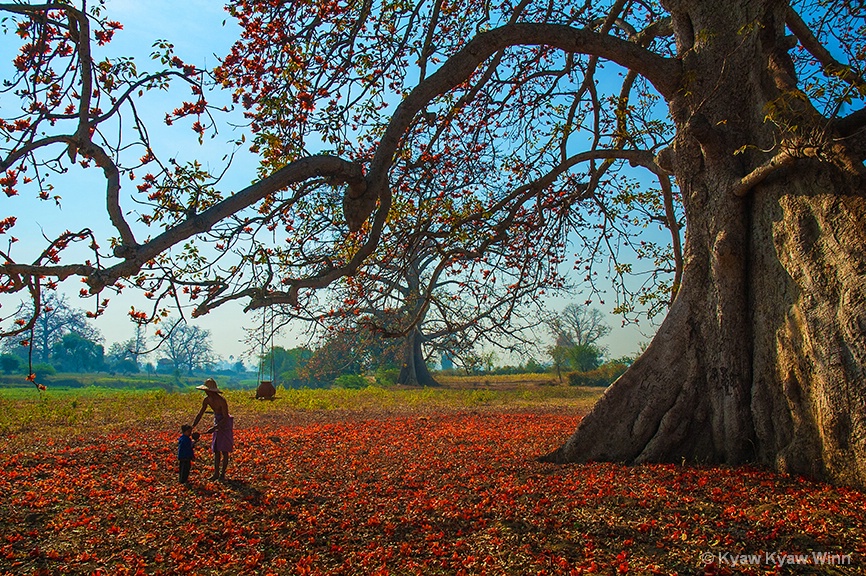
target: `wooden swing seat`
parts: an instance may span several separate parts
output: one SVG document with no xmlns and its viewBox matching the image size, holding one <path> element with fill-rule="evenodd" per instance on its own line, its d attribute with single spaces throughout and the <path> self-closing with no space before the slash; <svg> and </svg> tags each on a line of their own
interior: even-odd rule
<svg viewBox="0 0 866 576">
<path fill-rule="evenodd" d="M 256 399 L 272 399 L 274 396 L 276 391 L 271 381 L 269 380 L 262 380 L 259 384 L 256 390 Z"/>
</svg>

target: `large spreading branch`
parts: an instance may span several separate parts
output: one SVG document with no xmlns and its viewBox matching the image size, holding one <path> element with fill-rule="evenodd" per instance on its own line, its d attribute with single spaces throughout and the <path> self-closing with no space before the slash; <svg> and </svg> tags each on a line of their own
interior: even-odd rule
<svg viewBox="0 0 866 576">
<path fill-rule="evenodd" d="M 19 263 L 8 258 L 0 267 L 0 273 L 16 280 L 7 286 L 7 291 L 23 288 L 27 277 L 67 278 L 74 275 L 85 277 L 91 293 L 96 293 L 147 268 L 157 269 L 156 259 L 185 241 L 214 231 L 216 226 L 233 218 L 249 223 L 250 219 L 237 216 L 263 202 L 270 202 L 280 191 L 320 178 L 334 186 L 347 185 L 343 200 L 343 217 L 350 233 L 364 232 L 350 255 L 340 261 L 324 258 L 316 269 L 282 282 L 286 289 L 276 290 L 268 286 L 274 277 L 272 271 L 258 278 L 259 286 L 248 285 L 228 292 L 226 283 L 204 280 L 215 288 L 197 310 L 200 314 L 221 304 L 241 297 L 250 298 L 249 309 L 277 303 L 297 304 L 300 289 L 324 287 L 340 277 L 356 272 L 377 248 L 388 220 L 392 202 L 392 177 L 396 159 L 400 158 L 419 117 L 432 102 L 473 79 L 478 69 L 487 63 L 480 82 L 462 97 L 454 112 L 477 96 L 482 85 L 493 80 L 499 63 L 510 48 L 540 47 L 553 48 L 565 54 L 585 54 L 609 60 L 646 77 L 660 94 L 670 97 L 678 87 L 681 67 L 677 60 L 656 55 L 646 47 L 654 34 L 633 35 L 630 41 L 608 34 L 617 19 L 613 12 L 596 31 L 596 25 L 583 29 L 561 24 L 518 22 L 518 9 L 506 25 L 477 34 L 410 90 L 389 118 L 372 153 L 365 175 L 360 163 L 322 154 L 293 160 L 256 183 L 221 200 L 200 211 L 189 208 L 186 216 L 164 226 L 158 235 L 143 241 L 138 241 L 121 208 L 121 168 L 115 151 L 93 140 L 96 126 L 118 114 L 122 103 L 131 103 L 138 88 L 177 76 L 189 81 L 187 74 L 169 70 L 134 80 L 112 102 L 110 109 L 94 116 L 91 112 L 93 94 L 99 91 L 93 72 L 89 16 L 71 7 L 50 5 L 25 7 L 2 5 L 0 9 L 32 16 L 54 9 L 66 13 L 78 51 L 76 65 L 85 90 L 78 103 L 77 122 L 75 132 L 27 142 L 9 152 L 2 162 L 6 167 L 55 144 L 65 145 L 71 160 L 78 154 L 100 166 L 107 181 L 106 202 L 109 217 L 120 237 L 109 258 L 75 264 Z M 518 204 L 513 196 L 499 202 L 497 210 L 511 203 L 511 216 L 505 216 L 492 238 L 498 238 L 512 222 Z M 182 286 L 186 281 L 168 271 L 163 277 Z M 534 193 L 547 184 L 538 180 L 531 185 Z M 608 157 L 627 158 L 630 152 L 621 152 Z M 592 151 L 591 158 L 607 157 L 600 151 Z M 426 46 L 431 37 L 435 22 L 428 29 Z M 553 179 L 563 171 L 553 170 L 548 177 Z M 669 195 L 670 185 L 662 182 L 662 189 Z M 303 195 L 295 194 L 293 202 L 297 204 Z M 620 13 L 624 3 L 619 3 L 615 12 Z M 148 154 L 152 151 L 149 143 L 145 143 Z"/>
</svg>

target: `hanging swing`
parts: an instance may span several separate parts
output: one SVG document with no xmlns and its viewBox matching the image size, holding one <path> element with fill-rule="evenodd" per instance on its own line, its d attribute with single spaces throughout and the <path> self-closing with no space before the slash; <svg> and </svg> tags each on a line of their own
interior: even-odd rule
<svg viewBox="0 0 866 576">
<path fill-rule="evenodd" d="M 266 325 L 266 311 L 262 315 L 262 329 L 260 358 L 258 376 L 258 386 L 256 390 L 256 399 L 272 400 L 276 394 L 274 369 L 275 365 L 274 342 L 274 313 L 271 309 L 270 330 L 270 350 L 269 354 L 270 358 L 268 374 L 266 376 L 266 361 L 265 344 L 267 340 Z"/>
</svg>

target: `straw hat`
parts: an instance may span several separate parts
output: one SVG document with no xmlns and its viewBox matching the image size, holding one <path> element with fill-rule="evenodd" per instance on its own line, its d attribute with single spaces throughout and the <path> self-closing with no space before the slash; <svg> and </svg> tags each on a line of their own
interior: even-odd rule
<svg viewBox="0 0 866 576">
<path fill-rule="evenodd" d="M 203 384 L 196 387 L 196 389 L 201 390 L 208 392 L 214 392 L 220 394 L 222 393 L 218 388 L 216 381 L 212 378 L 208 378 Z"/>
</svg>

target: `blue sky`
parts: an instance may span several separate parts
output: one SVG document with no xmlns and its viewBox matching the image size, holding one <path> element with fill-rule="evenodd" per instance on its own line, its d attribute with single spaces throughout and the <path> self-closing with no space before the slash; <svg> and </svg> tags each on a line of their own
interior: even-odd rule
<svg viewBox="0 0 866 576">
<path fill-rule="evenodd" d="M 159 39 L 166 39 L 174 44 L 176 54 L 186 61 L 204 67 L 213 67 L 217 61 L 215 54 L 225 54 L 240 30 L 219 3 L 205 0 L 188 0 L 182 3 L 108 0 L 108 16 L 124 25 L 101 55 L 133 55 L 140 69 L 156 69 L 158 65 L 151 62 L 152 44 Z M 102 204 L 104 180 L 97 170 L 79 170 L 53 179 L 57 193 L 63 197 L 60 207 L 36 199 L 32 189 L 22 189 L 18 197 L 2 199 L 1 216 L 18 215 L 18 222 L 12 233 L 21 240 L 14 247 L 13 255 L 24 262 L 43 248 L 42 234 L 51 237 L 67 229 L 92 228 L 102 240 L 114 234 Z M 172 110 L 189 91 L 175 91 L 174 95 L 155 92 L 147 93 L 139 106 L 144 114 L 153 116 L 148 128 L 153 139 L 165 157 L 198 158 L 207 166 L 220 167 L 222 157 L 233 148 L 226 142 L 237 137 L 227 125 L 215 139 L 205 139 L 204 146 L 199 145 L 194 133 L 186 127 L 167 128 L 162 121 L 165 112 Z M 237 356 L 244 352 L 242 325 L 252 325 L 252 317 L 244 314 L 240 306 L 221 308 L 194 322 L 212 332 L 215 352 L 222 357 Z M 143 297 L 128 289 L 122 295 L 113 295 L 106 314 L 93 322 L 105 337 L 106 345 L 131 338 L 135 327 L 127 316 L 130 306 L 145 307 Z M 240 153 L 237 157 L 223 185 L 227 188 L 241 188 L 255 178 L 256 160 L 252 155 Z M 0 36 L 0 70 L 9 70 L 12 55 L 19 45 L 15 36 Z M 78 299 L 79 284 L 68 281 L 62 285 L 62 291 L 69 295 L 70 305 L 91 310 L 95 301 Z M 17 297 L 3 299 L 5 313 L 12 309 Z M 298 339 L 289 337 L 283 340 L 283 345 L 294 346 Z"/>
<path fill-rule="evenodd" d="M 157 0 L 145 3 L 138 0 L 108 0 L 108 19 L 120 21 L 125 28 L 116 34 L 108 48 L 111 55 L 133 55 L 140 69 L 156 69 L 149 66 L 152 43 L 163 38 L 174 44 L 176 54 L 185 61 L 203 67 L 214 67 L 218 56 L 226 53 L 240 30 L 218 2 L 203 0 L 190 0 L 180 3 Z M 93 228 L 99 238 L 104 239 L 113 234 L 102 204 L 104 181 L 96 170 L 76 172 L 53 180 L 64 200 L 60 208 L 35 199 L 31 191 L 25 190 L 17 197 L 3 200 L 0 218 L 12 215 L 20 217 L 13 233 L 22 240 L 15 248 L 15 258 L 29 260 L 22 254 L 42 250 L 41 236 L 43 232 L 48 236 L 66 229 Z M 156 93 L 147 93 L 140 109 L 154 118 L 147 127 L 163 156 L 189 160 L 196 158 L 214 169 L 221 165 L 223 156 L 233 148 L 227 142 L 240 136 L 224 124 L 219 135 L 200 146 L 191 130 L 176 126 L 168 130 L 162 122 L 164 113 L 174 108 L 185 93 L 169 97 Z M 252 327 L 254 318 L 243 313 L 241 305 L 222 307 L 193 322 L 212 331 L 214 351 L 223 358 L 237 357 L 245 351 L 243 326 Z M 127 339 L 133 335 L 134 327 L 127 317 L 130 306 L 143 307 L 143 297 L 129 290 L 120 296 L 114 295 L 105 315 L 94 322 L 105 338 L 106 344 Z M 636 353 L 639 343 L 649 339 L 634 327 L 620 328 L 620 319 L 610 315 L 609 322 L 614 329 L 604 342 L 613 357 Z M 220 187 L 225 191 L 242 188 L 255 178 L 256 158 L 242 149 Z M 17 49 L 17 37 L 0 35 L 0 70 L 7 70 L 13 51 Z M 73 306 L 92 309 L 93 300 L 79 300 L 76 295 L 80 285 L 67 281 L 63 286 Z M 305 330 L 299 327 L 297 333 L 283 335 L 276 343 L 289 347 L 307 342 Z M 3 312 L 8 313 L 12 303 L 5 298 Z M 553 308 L 562 308 L 568 301 L 553 302 Z M 503 362 L 519 362 L 521 359 L 502 359 Z M 606 312 L 613 306 L 597 306 Z M 84 192 L 86 200 L 75 198 Z M 574 300 L 580 303 L 584 298 L 578 296 Z"/>
</svg>

